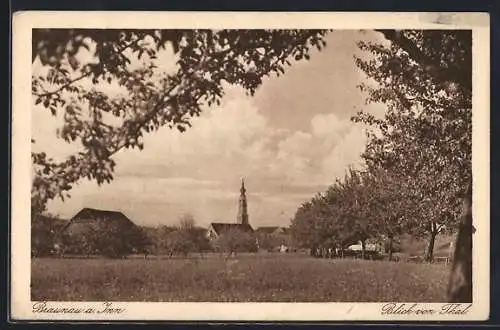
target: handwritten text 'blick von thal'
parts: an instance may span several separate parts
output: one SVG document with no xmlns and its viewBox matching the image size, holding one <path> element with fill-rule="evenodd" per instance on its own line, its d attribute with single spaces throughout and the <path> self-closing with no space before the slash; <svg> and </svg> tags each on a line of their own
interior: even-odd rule
<svg viewBox="0 0 500 330">
<path fill-rule="evenodd" d="M 389 303 L 382 306 L 381 311 L 381 315 L 463 315 L 467 314 L 472 305 L 473 304 L 469 304 L 451 303 L 444 304 L 439 308 L 429 308 L 424 305 L 420 305 L 416 303 L 411 304 L 409 303 Z"/>
</svg>

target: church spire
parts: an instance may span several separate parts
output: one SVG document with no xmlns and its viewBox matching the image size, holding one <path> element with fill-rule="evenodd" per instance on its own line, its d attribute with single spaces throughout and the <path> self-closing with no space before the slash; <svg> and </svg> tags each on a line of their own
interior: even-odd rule
<svg viewBox="0 0 500 330">
<path fill-rule="evenodd" d="M 242 177 L 241 182 L 241 187 L 240 189 L 241 195 L 245 195 L 246 191 L 244 184 L 244 180 Z"/>
<path fill-rule="evenodd" d="M 247 208 L 246 191 L 244 183 L 244 179 L 242 177 L 241 181 L 240 196 L 239 201 L 239 205 L 237 219 L 237 223 L 242 224 L 247 224 L 248 226 L 248 213 Z"/>
</svg>

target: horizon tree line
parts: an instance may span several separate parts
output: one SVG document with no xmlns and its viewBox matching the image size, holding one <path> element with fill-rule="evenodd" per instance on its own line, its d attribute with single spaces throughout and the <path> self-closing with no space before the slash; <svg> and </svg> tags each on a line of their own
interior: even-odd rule
<svg viewBox="0 0 500 330">
<path fill-rule="evenodd" d="M 216 240 L 208 240 L 207 229 L 196 225 L 194 218 L 191 214 L 186 213 L 181 216 L 176 224 L 171 226 L 161 225 L 156 227 L 138 226 L 130 228 L 120 228 L 119 224 L 115 223 L 98 222 L 86 224 L 84 230 L 80 230 L 76 233 L 69 233 L 64 230 L 68 222 L 53 215 L 47 215 L 33 214 L 31 229 L 31 248 L 33 257 L 82 255 L 88 257 L 95 255 L 113 258 L 123 258 L 133 254 L 143 254 L 145 259 L 150 255 L 159 255 L 171 257 L 175 255 L 186 257 L 190 254 L 198 253 L 203 257 L 204 253 L 217 252 L 222 254 L 233 255 L 239 252 L 256 252 L 260 248 L 268 248 L 277 241 L 267 237 L 258 246 L 257 241 L 258 235 L 234 230 L 223 231 Z"/>
</svg>

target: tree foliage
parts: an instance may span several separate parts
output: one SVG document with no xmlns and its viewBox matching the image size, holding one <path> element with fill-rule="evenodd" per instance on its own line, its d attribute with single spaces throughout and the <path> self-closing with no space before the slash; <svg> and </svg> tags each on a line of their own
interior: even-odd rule
<svg viewBox="0 0 500 330">
<path fill-rule="evenodd" d="M 114 221 L 95 221 L 91 223 L 81 224 L 77 230 L 73 231 L 63 231 L 57 234 L 57 243 L 60 248 L 60 252 L 64 254 L 74 254 L 91 256 L 92 255 L 99 255 L 112 258 L 121 258 L 134 253 L 145 253 L 145 250 L 150 243 L 149 239 L 146 233 L 142 228 L 134 226 L 130 226 L 125 227 Z"/>
<path fill-rule="evenodd" d="M 258 248 L 256 238 L 254 234 L 237 229 L 231 229 L 226 230 L 220 234 L 214 243 L 215 249 L 220 252 L 227 253 L 228 255 L 237 253 L 238 252 L 257 252 Z"/>
<path fill-rule="evenodd" d="M 454 301 L 471 301 L 471 249 L 469 244 L 473 230 L 469 203 L 467 212 L 462 211 L 462 197 L 470 201 L 472 180 L 472 32 L 457 30 L 431 30 L 415 31 L 378 30 L 390 43 L 359 42 L 359 46 L 370 58 L 355 58 L 357 66 L 371 79 L 359 87 L 367 96 L 367 103 L 383 103 L 387 108 L 383 118 L 370 113 L 362 110 L 351 119 L 369 126 L 368 141 L 363 157 L 366 166 L 359 175 L 352 172 L 344 180 L 334 183 L 325 194 L 320 194 L 299 207 L 292 224 L 292 231 L 305 245 L 326 244 L 326 237 L 345 237 L 344 231 L 360 237 L 387 237 L 391 240 L 396 235 L 407 233 L 419 237 L 427 236 L 429 240 L 426 257 L 431 262 L 435 236 L 444 230 L 453 231 L 459 230 L 452 277 L 450 284 L 450 299 Z"/>
<path fill-rule="evenodd" d="M 156 246 L 155 249 L 156 254 L 163 254 L 165 253 L 171 256 L 175 254 L 180 254 L 187 256 L 191 253 L 197 252 L 200 253 L 206 252 L 211 250 L 210 242 L 206 236 L 206 229 L 197 226 L 194 218 L 190 213 L 185 213 L 179 219 L 178 224 L 174 227 L 160 226 L 159 228 L 151 230 L 151 235 L 155 235 Z"/>
<path fill-rule="evenodd" d="M 47 201 L 56 197 L 69 197 L 68 192 L 80 178 L 87 178 L 100 184 L 112 181 L 115 164 L 112 156 L 124 148 L 144 148 L 142 139 L 145 134 L 165 126 L 184 132 L 190 125 L 190 118 L 199 115 L 205 106 L 219 104 L 224 94 L 225 83 L 241 86 L 252 95 L 261 84 L 265 76 L 283 74 L 287 66 L 291 65 L 293 60 L 309 59 L 312 46 L 322 50 L 326 43 L 323 38 L 326 32 L 322 30 L 158 30 L 34 29 L 33 33 L 32 58 L 49 68 L 45 75 L 32 77 L 32 94 L 36 103 L 54 114 L 63 113 L 64 122 L 58 133 L 60 138 L 80 146 L 81 151 L 62 161 L 53 160 L 44 152 L 32 153 L 33 169 L 32 209 L 43 210 Z M 172 50 L 176 58 L 176 68 L 171 72 L 161 72 L 154 61 L 159 51 L 167 48 Z M 110 95 L 97 87 L 105 82 L 117 85 L 125 95 Z M 78 56 L 80 50 L 87 48 L 93 59 L 85 62 Z M 144 59 L 143 67 L 131 69 L 130 63 Z"/>
<path fill-rule="evenodd" d="M 272 233 L 256 232 L 256 236 L 258 244 L 258 248 L 263 250 L 272 251 L 278 249 L 281 245 L 285 245 L 287 247 L 292 247 L 293 243 L 289 234 L 285 233 Z"/>
<path fill-rule="evenodd" d="M 57 237 L 60 232 L 68 222 L 53 215 L 32 214 L 31 221 L 31 255 L 36 257 L 49 255 L 54 253 L 57 241 Z"/>
<path fill-rule="evenodd" d="M 401 177 L 410 192 L 409 198 L 419 204 L 418 218 L 422 223 L 413 234 L 429 236 L 429 245 L 426 258 L 431 261 L 434 241 L 437 234 L 446 228 L 456 228 L 461 210 L 461 203 L 458 197 L 466 191 L 472 180 L 471 162 L 472 158 L 472 102 L 471 98 L 472 40 L 472 31 L 381 31 L 391 42 L 390 46 L 373 43 L 359 43 L 360 48 L 372 54 L 373 58 L 367 61 L 357 58 L 356 63 L 376 84 L 359 86 L 368 93 L 367 103 L 383 103 L 388 107 L 384 118 L 376 118 L 367 112 L 360 112 L 352 119 L 374 127 L 364 155 L 368 167 L 381 167 Z"/>
<path fill-rule="evenodd" d="M 191 239 L 190 235 L 186 232 L 178 229 L 168 234 L 166 238 L 165 245 L 166 251 L 170 256 L 174 254 L 181 254 L 186 256 L 195 249 L 194 243 Z"/>
<path fill-rule="evenodd" d="M 318 247 L 336 247 L 344 249 L 360 240 L 363 248 L 368 239 L 383 240 L 391 239 L 415 226 L 414 208 L 410 208 L 405 195 L 404 187 L 399 180 L 386 171 L 382 170 L 375 172 L 358 171 L 350 169 L 347 175 L 330 186 L 326 192 L 318 194 L 310 201 L 305 203 L 300 206 L 292 222 L 291 230 L 295 240 L 301 242 L 301 246 L 314 249 Z"/>
</svg>

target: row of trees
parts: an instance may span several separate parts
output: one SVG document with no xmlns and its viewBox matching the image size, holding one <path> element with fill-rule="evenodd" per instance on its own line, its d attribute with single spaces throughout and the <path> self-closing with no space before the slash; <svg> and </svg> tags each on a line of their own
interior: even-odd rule
<svg viewBox="0 0 500 330">
<path fill-rule="evenodd" d="M 388 108 L 382 119 L 361 110 L 352 120 L 369 126 L 368 141 L 363 157 L 366 165 L 362 170 L 350 170 L 344 179 L 336 182 L 325 192 L 317 195 L 299 208 L 293 221 L 293 233 L 304 245 L 328 244 L 328 240 L 343 242 L 359 240 L 363 243 L 369 238 L 383 239 L 391 242 L 393 238 L 404 233 L 428 238 L 428 246 L 424 259 L 432 261 L 435 237 L 444 230 L 457 231 L 462 207 L 460 197 L 471 183 L 471 170 L 472 112 L 470 82 L 471 76 L 471 31 L 381 31 L 392 41 L 390 45 L 360 42 L 359 47 L 372 55 L 369 60 L 356 58 L 357 66 L 372 80 L 358 87 L 367 92 L 367 103 L 384 103 Z"/>
<path fill-rule="evenodd" d="M 392 253 L 396 251 L 395 242 L 402 234 L 410 234 L 415 237 L 422 238 L 427 237 L 429 242 L 424 256 L 427 261 L 432 261 L 433 257 L 434 244 L 437 234 L 454 229 L 458 218 L 459 208 L 449 204 L 449 210 L 426 209 L 425 203 L 428 197 L 419 195 L 418 191 L 411 188 L 406 180 L 384 169 L 374 171 L 350 169 L 348 173 L 343 180 L 339 180 L 329 187 L 325 192 L 319 193 L 310 200 L 302 204 L 298 209 L 292 221 L 291 231 L 294 239 L 301 247 L 308 247 L 314 250 L 320 247 L 328 247 L 344 249 L 360 240 L 363 255 L 367 242 L 380 242 L 391 260 Z M 430 217 L 431 212 L 444 212 L 438 214 L 443 216 Z"/>
</svg>

